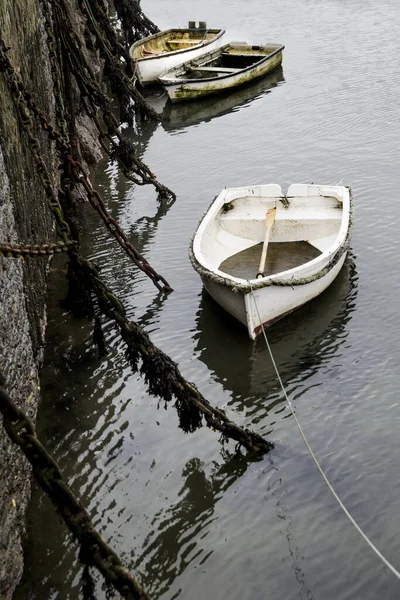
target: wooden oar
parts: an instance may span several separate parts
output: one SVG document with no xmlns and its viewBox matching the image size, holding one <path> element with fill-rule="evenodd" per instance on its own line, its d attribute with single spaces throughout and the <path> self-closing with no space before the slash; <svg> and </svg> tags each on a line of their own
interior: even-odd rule
<svg viewBox="0 0 400 600">
<path fill-rule="evenodd" d="M 267 252 L 270 233 L 275 217 L 276 212 L 276 208 L 272 208 L 267 210 L 266 217 L 266 232 L 260 261 L 259 270 L 257 274 L 257 279 L 263 278 Z"/>
</svg>

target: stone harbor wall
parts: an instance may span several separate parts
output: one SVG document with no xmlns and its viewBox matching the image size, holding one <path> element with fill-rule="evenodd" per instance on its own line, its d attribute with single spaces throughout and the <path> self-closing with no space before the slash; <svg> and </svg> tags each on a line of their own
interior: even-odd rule
<svg viewBox="0 0 400 600">
<path fill-rule="evenodd" d="M 6 379 L 7 389 L 15 403 L 35 421 L 39 398 L 39 369 L 43 351 L 46 322 L 46 278 L 49 266 L 49 258 L 5 258 L 0 255 L 0 368 Z M 48 206 L 43 187 L 27 144 L 27 140 L 5 81 L 4 73 L 0 73 L 0 242 L 41 244 L 55 239 L 53 218 Z M 0 2 L 0 36 L 10 48 L 8 55 L 27 88 L 33 92 L 36 102 L 52 123 L 56 119 L 52 79 L 40 0 L 12 0 L 12 2 Z M 30 493 L 30 468 L 20 449 L 10 442 L 0 418 L 0 600 L 9 600 L 22 573 L 23 561 L 21 542 L 24 534 L 25 513 Z M 59 163 L 46 133 L 36 124 L 34 132 L 39 141 L 41 155 L 56 185 L 57 169 Z M 95 146 L 83 120 L 77 115 L 77 127 L 88 146 Z M 76 10 L 75 0 L 69 0 L 72 10 Z"/>
</svg>

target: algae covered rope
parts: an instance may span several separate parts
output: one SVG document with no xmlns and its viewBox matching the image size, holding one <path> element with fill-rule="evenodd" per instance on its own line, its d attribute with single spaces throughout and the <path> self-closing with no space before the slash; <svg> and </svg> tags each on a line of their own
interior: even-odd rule
<svg viewBox="0 0 400 600">
<path fill-rule="evenodd" d="M 16 406 L 6 390 L 4 377 L 0 370 L 0 412 L 3 416 L 4 427 L 12 441 L 19 446 L 32 466 L 34 476 L 37 482 L 53 503 L 70 531 L 81 545 L 80 560 L 89 567 L 96 567 L 104 577 L 107 583 L 112 585 L 126 600 L 150 600 L 149 596 L 132 574 L 124 567 L 120 558 L 95 528 L 86 509 L 77 498 L 64 478 L 55 460 L 47 451 L 37 437 L 32 423 L 22 410 Z"/>
<path fill-rule="evenodd" d="M 156 33 L 160 31 L 158 27 L 144 14 L 141 8 L 139 0 L 114 0 L 114 5 L 121 23 L 122 28 L 126 42 L 130 46 L 140 39 Z"/>
<path fill-rule="evenodd" d="M 82 43 L 79 37 L 74 33 L 72 23 L 68 21 L 68 15 L 56 3 L 54 8 L 62 41 L 66 52 L 70 67 L 81 93 L 83 107 L 90 119 L 95 123 L 99 133 L 99 140 L 105 153 L 117 161 L 124 175 L 135 184 L 140 185 L 152 184 L 157 190 L 160 198 L 175 199 L 175 194 L 164 185 L 159 182 L 154 174 L 144 162 L 136 156 L 135 149 L 131 141 L 124 139 L 119 130 L 119 124 L 114 115 L 111 101 L 99 86 L 82 49 Z M 99 107 L 108 130 L 105 132 L 96 115 Z M 103 142 L 106 138 L 112 150 Z"/>
<path fill-rule="evenodd" d="M 143 119 L 159 119 L 157 114 L 145 101 L 141 94 L 133 85 L 125 73 L 118 57 L 119 47 L 114 29 L 110 26 L 108 16 L 96 0 L 89 2 L 89 0 L 79 0 L 79 4 L 82 11 L 88 18 L 88 24 L 97 40 L 100 53 L 106 64 L 108 70 L 107 75 L 114 93 L 120 100 L 120 106 L 129 122 L 130 100 L 132 98 L 136 105 L 136 111 Z M 129 55 L 125 59 L 129 65 Z M 99 30 L 101 26 L 103 31 Z"/>
<path fill-rule="evenodd" d="M 160 198 L 175 199 L 175 194 L 164 185 L 159 182 L 154 174 L 145 163 L 136 156 L 135 149 L 132 143 L 121 135 L 118 123 L 112 111 L 111 101 L 101 89 L 98 84 L 77 39 L 73 36 L 77 44 L 72 44 L 72 37 L 69 44 L 63 36 L 65 46 L 68 50 L 68 57 L 84 101 L 82 104 L 89 117 L 94 121 L 99 133 L 99 140 L 104 151 L 113 159 L 117 161 L 125 177 L 140 186 L 151 184 L 157 189 Z M 49 23 L 46 27 L 48 34 L 50 60 L 54 63 L 54 37 Z M 61 94 L 58 68 L 56 64 L 52 67 L 53 83 L 57 91 L 57 97 Z M 96 116 L 97 110 L 93 103 L 92 97 L 101 108 L 104 122 L 107 126 L 107 133 L 104 133 L 103 129 Z M 37 111 L 37 115 L 43 122 L 44 118 L 33 101 L 32 109 Z M 58 136 L 50 139 L 65 139 L 63 127 L 60 134 L 53 133 Z M 65 122 L 64 111 L 60 109 L 61 127 Z M 106 138 L 112 150 L 108 148 L 102 139 Z M 82 67 L 86 70 L 89 78 L 83 74 Z M 91 109 L 88 108 L 87 102 L 91 103 Z M 47 129 L 52 129 L 50 125 L 46 125 Z M 67 152 L 71 155 L 71 150 L 67 148 Z M 47 14 L 47 19 L 51 18 Z"/>
<path fill-rule="evenodd" d="M 164 185 L 158 182 L 156 177 L 146 164 L 136 156 L 135 149 L 131 141 L 126 139 L 119 130 L 119 125 L 113 113 L 111 102 L 101 89 L 91 73 L 91 70 L 81 49 L 76 45 L 76 41 L 68 33 L 62 38 L 68 50 L 68 56 L 72 70 L 84 101 L 82 105 L 91 120 L 95 123 L 99 133 L 99 140 L 105 153 L 117 161 L 125 177 L 138 185 L 152 184 L 157 190 L 161 198 L 176 198 L 175 194 Z M 106 133 L 97 116 L 97 106 L 99 107 L 106 127 Z M 103 141 L 107 140 L 109 147 Z"/>
<path fill-rule="evenodd" d="M 91 120 L 95 123 L 99 133 L 99 140 L 106 154 L 117 161 L 124 175 L 135 184 L 140 185 L 152 184 L 157 190 L 160 198 L 175 199 L 175 194 L 164 185 L 158 182 L 156 177 L 146 164 L 136 156 L 135 149 L 131 141 L 126 139 L 119 130 L 119 125 L 113 113 L 113 108 L 110 100 L 100 87 L 84 54 L 81 42 L 73 31 L 72 25 L 68 20 L 67 14 L 56 5 L 55 10 L 59 24 L 62 41 L 66 51 L 70 67 L 78 86 L 83 100 L 82 105 Z M 105 132 L 97 117 L 98 108 L 100 109 L 107 131 Z M 109 148 L 104 142 L 104 138 L 109 144 Z"/>
<path fill-rule="evenodd" d="M 195 385 L 185 380 L 175 362 L 152 343 L 149 337 L 139 324 L 128 320 L 123 305 L 99 277 L 96 269 L 91 262 L 78 255 L 71 253 L 71 258 L 75 263 L 74 267 L 78 278 L 83 276 L 97 298 L 100 310 L 109 318 L 116 322 L 120 329 L 121 335 L 127 346 L 127 356 L 134 370 L 138 370 L 144 376 L 150 394 L 157 396 L 168 402 L 174 399 L 179 418 L 181 428 L 186 432 L 192 432 L 201 427 L 203 418 L 208 426 L 220 432 L 224 438 L 229 438 L 234 440 L 251 452 L 262 454 L 268 452 L 273 448 L 273 444 L 249 429 L 238 426 L 226 416 L 225 411 L 214 407 L 204 398 Z"/>
</svg>

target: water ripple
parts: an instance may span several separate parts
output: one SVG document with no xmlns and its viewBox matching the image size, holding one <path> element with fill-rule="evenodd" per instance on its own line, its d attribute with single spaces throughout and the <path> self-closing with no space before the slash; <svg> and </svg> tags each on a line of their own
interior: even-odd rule
<svg viewBox="0 0 400 600">
<path fill-rule="evenodd" d="M 176 290 L 168 298 L 158 294 L 150 280 L 127 259 L 88 205 L 81 208 L 87 231 L 83 249 L 100 268 L 102 276 L 122 300 L 130 318 L 137 320 L 210 401 L 223 408 L 239 423 L 255 429 L 275 441 L 275 451 L 257 463 L 233 454 L 233 444 L 222 450 L 214 431 L 205 428 L 189 436 L 179 430 L 176 412 L 149 396 L 143 378 L 131 372 L 115 327 L 105 319 L 104 329 L 110 352 L 101 362 L 91 341 L 92 323 L 75 320 L 55 307 L 50 314 L 46 363 L 42 378 L 43 404 L 39 431 L 106 536 L 155 598 L 270 600 L 289 598 L 336 600 L 398 598 L 396 583 L 370 552 L 335 504 L 307 453 L 284 400 L 262 338 L 251 343 L 244 328 L 223 312 L 202 290 L 201 282 L 189 263 L 187 248 L 196 225 L 217 193 L 225 186 L 278 182 L 285 188 L 295 181 L 351 184 L 357 208 L 351 254 L 337 280 L 323 295 L 269 329 L 268 336 L 281 376 L 312 446 L 346 506 L 382 552 L 396 564 L 400 549 L 397 528 L 400 492 L 397 475 L 400 457 L 397 440 L 400 423 L 396 376 L 400 353 L 398 330 L 398 266 L 397 229 L 400 216 L 398 193 L 398 114 L 397 29 L 400 9 L 395 2 L 284 0 L 278 4 L 203 1 L 202 5 L 175 0 L 164 5 L 161 18 L 156 0 L 148 0 L 144 9 L 161 27 L 175 25 L 177 13 L 223 25 L 237 38 L 263 43 L 266 37 L 286 44 L 282 71 L 267 84 L 220 101 L 166 110 L 164 124 L 144 124 L 140 140 L 126 130 L 147 164 L 178 196 L 172 207 L 160 206 L 154 191 L 125 181 L 114 164 L 100 164 L 94 178 L 113 217 L 117 218 L 136 247 Z M 45 499 L 35 491 L 29 522 L 25 581 L 15 598 L 52 598 L 73 600 L 78 597 L 79 573 L 76 551 Z M 105 597 L 99 585 L 97 597 Z"/>
</svg>

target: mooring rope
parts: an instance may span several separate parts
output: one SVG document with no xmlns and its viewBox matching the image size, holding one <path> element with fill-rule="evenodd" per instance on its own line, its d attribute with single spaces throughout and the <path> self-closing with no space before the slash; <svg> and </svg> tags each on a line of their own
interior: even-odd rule
<svg viewBox="0 0 400 600">
<path fill-rule="evenodd" d="M 284 386 L 277 366 L 263 325 L 255 295 L 251 283 L 249 282 L 254 303 L 261 326 L 262 333 L 278 380 L 286 401 L 305 444 L 316 466 L 328 487 L 331 492 L 342 509 L 353 525 L 370 547 L 392 573 L 400 580 L 400 573 L 382 554 L 371 541 L 354 519 L 341 500 L 328 479 L 313 451 L 298 420 L 291 402 Z"/>
</svg>

